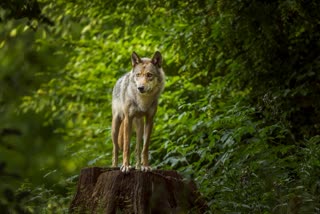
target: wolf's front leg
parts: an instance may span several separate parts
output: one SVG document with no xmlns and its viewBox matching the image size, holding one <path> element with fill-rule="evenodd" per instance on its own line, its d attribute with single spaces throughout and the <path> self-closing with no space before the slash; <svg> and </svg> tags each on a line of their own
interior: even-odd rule
<svg viewBox="0 0 320 214">
<path fill-rule="evenodd" d="M 151 117 L 146 117 L 146 122 L 144 130 L 144 143 L 142 153 L 142 165 L 141 170 L 144 171 L 151 171 L 152 169 L 149 165 L 148 156 L 149 146 L 151 133 L 153 128 L 153 116 Z"/>
<path fill-rule="evenodd" d="M 124 137 L 123 154 L 123 163 L 121 167 L 121 171 L 125 173 L 127 173 L 129 172 L 131 167 L 130 167 L 129 163 L 130 159 L 130 140 L 132 128 L 132 118 L 128 117 L 130 116 L 125 116 L 123 123 L 124 133 Z"/>
</svg>

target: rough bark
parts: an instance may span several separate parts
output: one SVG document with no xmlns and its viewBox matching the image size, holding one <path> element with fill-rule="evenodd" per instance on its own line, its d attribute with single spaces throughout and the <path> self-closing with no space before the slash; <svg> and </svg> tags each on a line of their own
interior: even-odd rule
<svg viewBox="0 0 320 214">
<path fill-rule="evenodd" d="M 104 168 L 95 167 L 82 169 L 79 179 L 76 193 L 70 205 L 70 213 L 104 213 L 108 214 L 115 213 L 133 213 L 137 214 L 144 213 L 203 213 L 207 210 L 207 206 L 198 191 L 194 182 L 185 182 L 181 176 L 176 171 L 156 170 L 149 172 L 144 172 L 136 170 L 132 170 L 127 174 L 122 173 L 118 168 Z"/>
</svg>

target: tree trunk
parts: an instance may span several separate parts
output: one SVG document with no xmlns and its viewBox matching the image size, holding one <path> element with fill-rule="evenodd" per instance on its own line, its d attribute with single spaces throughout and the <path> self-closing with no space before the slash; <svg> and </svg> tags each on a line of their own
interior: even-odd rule
<svg viewBox="0 0 320 214">
<path fill-rule="evenodd" d="M 182 177 L 175 171 L 157 170 L 149 172 L 144 172 L 135 170 L 131 170 L 128 174 L 123 173 L 117 168 L 105 168 L 94 167 L 82 169 L 78 183 L 77 191 L 70 205 L 70 213 L 104 213 L 108 214 L 115 213 L 133 213 L 137 214 L 144 213 L 159 213 L 163 214 L 168 213 L 203 213 L 208 209 L 206 204 L 198 192 L 194 182 L 184 182 Z"/>
</svg>

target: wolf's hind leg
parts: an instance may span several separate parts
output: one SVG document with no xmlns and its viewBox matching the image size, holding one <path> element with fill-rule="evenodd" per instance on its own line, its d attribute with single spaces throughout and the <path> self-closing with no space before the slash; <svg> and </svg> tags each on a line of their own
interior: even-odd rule
<svg viewBox="0 0 320 214">
<path fill-rule="evenodd" d="M 123 123 L 121 122 L 120 124 L 118 138 L 118 145 L 120 150 L 123 150 L 124 138 L 124 132 Z"/>
<path fill-rule="evenodd" d="M 130 142 L 132 127 L 133 118 L 126 114 L 123 120 L 123 131 L 124 135 L 123 150 L 123 163 L 120 169 L 122 172 L 127 173 L 130 171 L 130 164 L 129 166 L 130 158 Z"/>
<path fill-rule="evenodd" d="M 136 148 L 135 146 L 136 169 L 140 169 L 141 167 L 141 157 L 140 159 L 141 151 L 141 147 L 143 139 L 144 123 L 143 118 L 135 118 L 134 121 L 135 126 L 136 130 Z"/>
<path fill-rule="evenodd" d="M 114 116 L 112 119 L 112 135 L 113 149 L 112 166 L 113 167 L 117 167 L 118 163 L 119 147 L 118 143 L 119 129 L 121 123 L 121 119 L 117 116 Z"/>
</svg>

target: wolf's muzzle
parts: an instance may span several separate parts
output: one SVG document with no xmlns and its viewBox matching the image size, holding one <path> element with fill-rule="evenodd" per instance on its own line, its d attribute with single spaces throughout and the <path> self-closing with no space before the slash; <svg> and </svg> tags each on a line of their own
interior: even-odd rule
<svg viewBox="0 0 320 214">
<path fill-rule="evenodd" d="M 144 93 L 145 91 L 145 87 L 143 86 L 139 86 L 138 89 L 140 93 Z"/>
</svg>

